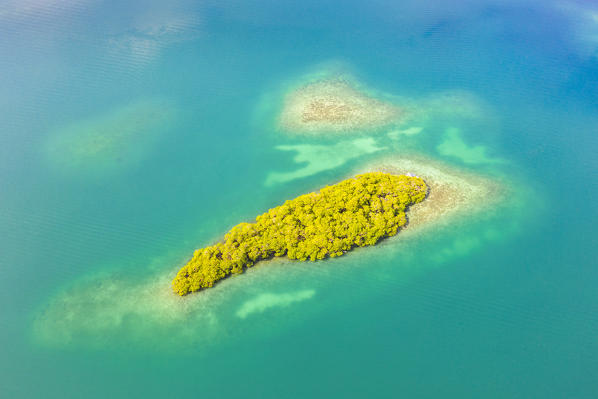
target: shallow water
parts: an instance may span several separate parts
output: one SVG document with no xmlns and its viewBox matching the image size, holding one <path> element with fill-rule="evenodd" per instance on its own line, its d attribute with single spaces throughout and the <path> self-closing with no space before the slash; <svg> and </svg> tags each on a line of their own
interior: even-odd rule
<svg viewBox="0 0 598 399">
<path fill-rule="evenodd" d="M 202 395 L 206 397 L 381 397 L 594 398 L 598 389 L 598 315 L 596 219 L 598 124 L 598 7 L 588 2 L 438 1 L 424 6 L 416 1 L 390 2 L 177 2 L 167 8 L 161 4 L 25 1 L 0 4 L 0 256 L 0 397 L 169 397 L 175 395 Z M 229 228 L 289 199 L 339 180 L 384 158 L 416 156 L 500 181 L 509 197 L 446 225 L 406 234 L 325 262 L 303 263 L 280 260 L 264 263 L 205 292 L 181 299 L 171 295 L 169 281 L 197 248 L 217 241 Z M 277 123 L 287 93 L 308 81 L 343 75 L 371 97 L 415 110 L 406 125 L 382 127 L 320 137 L 283 132 Z"/>
</svg>

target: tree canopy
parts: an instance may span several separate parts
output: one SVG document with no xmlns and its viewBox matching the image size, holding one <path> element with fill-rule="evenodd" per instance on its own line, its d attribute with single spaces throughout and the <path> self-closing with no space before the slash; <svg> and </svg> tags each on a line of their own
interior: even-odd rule
<svg viewBox="0 0 598 399">
<path fill-rule="evenodd" d="M 241 223 L 232 228 L 224 237 L 224 241 L 195 251 L 192 258 L 177 274 L 172 283 L 174 292 L 183 295 L 211 287 L 218 281 L 232 274 L 240 274 L 260 260 L 285 255 L 292 259 L 313 261 L 342 255 L 356 246 L 374 245 L 382 238 L 394 235 L 407 223 L 405 212 L 409 206 L 420 202 L 426 198 L 428 188 L 424 180 L 418 177 L 377 172 L 372 172 L 357 176 L 323 188 L 319 192 L 302 195 L 258 216 L 254 223 Z"/>
</svg>

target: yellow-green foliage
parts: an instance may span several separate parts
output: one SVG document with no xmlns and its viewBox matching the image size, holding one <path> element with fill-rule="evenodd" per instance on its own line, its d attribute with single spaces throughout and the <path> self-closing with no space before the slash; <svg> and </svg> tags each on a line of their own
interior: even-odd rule
<svg viewBox="0 0 598 399">
<path fill-rule="evenodd" d="M 287 201 L 283 204 L 257 217 L 255 223 L 241 223 L 232 228 L 225 236 L 224 241 L 205 248 L 196 250 L 192 258 L 178 273 L 173 282 L 173 290 L 180 295 L 210 287 L 216 282 L 234 273 L 242 273 L 246 267 L 252 267 L 258 260 L 287 255 L 290 259 L 313 260 L 339 256 L 357 246 L 375 245 L 381 238 L 394 235 L 406 222 L 405 212 L 407 207 L 421 201 L 426 197 L 427 187 L 422 178 L 407 176 L 399 176 L 378 172 L 360 175 L 321 189 L 319 193 L 309 193 Z"/>
</svg>

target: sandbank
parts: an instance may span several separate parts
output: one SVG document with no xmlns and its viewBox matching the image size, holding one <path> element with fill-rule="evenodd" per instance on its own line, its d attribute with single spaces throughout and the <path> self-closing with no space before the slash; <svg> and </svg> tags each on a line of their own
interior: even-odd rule
<svg viewBox="0 0 598 399">
<path fill-rule="evenodd" d="M 424 130 L 421 125 L 437 119 L 471 119 L 478 120 L 492 115 L 491 107 L 474 93 L 460 89 L 405 96 L 373 89 L 361 83 L 349 73 L 340 68 L 322 68 L 318 72 L 306 75 L 285 86 L 280 95 L 263 103 L 278 103 L 277 130 L 291 135 L 320 136 L 324 137 L 336 134 L 354 134 L 379 132 L 383 131 L 398 135 L 414 135 Z"/>
<path fill-rule="evenodd" d="M 372 162 L 358 169 L 355 173 L 362 173 L 372 171 L 378 171 L 395 174 L 411 174 L 423 178 L 429 188 L 428 197 L 422 202 L 412 206 L 407 213 L 409 224 L 397 237 L 403 237 L 442 225 L 446 225 L 458 218 L 469 217 L 476 213 L 493 207 L 505 198 L 506 187 L 497 180 L 492 178 L 470 172 L 423 156 L 413 155 L 392 155 Z"/>
<path fill-rule="evenodd" d="M 279 119 L 279 125 L 282 130 L 294 133 L 313 135 L 324 132 L 332 133 L 347 132 L 354 132 L 362 130 L 370 130 L 394 124 L 399 124 L 405 115 L 406 110 L 394 104 L 380 100 L 357 88 L 356 84 L 344 78 L 328 78 L 307 83 L 289 92 L 284 99 L 283 107 Z"/>
<path fill-rule="evenodd" d="M 32 343 L 48 348 L 80 348 L 84 350 L 114 348 L 124 351 L 146 350 L 150 348 L 155 352 L 200 354 L 216 345 L 230 343 L 247 338 L 255 330 L 239 331 L 256 328 L 252 323 L 253 318 L 264 314 L 265 319 L 260 321 L 258 331 L 262 334 L 274 333 L 285 325 L 301 322 L 302 313 L 295 313 L 295 306 L 314 297 L 319 282 L 310 282 L 312 286 L 297 287 L 297 282 L 309 270 L 318 273 L 305 262 L 294 262 L 293 267 L 289 268 L 289 261 L 277 258 L 266 262 L 269 267 L 249 269 L 242 278 L 232 279 L 198 295 L 183 297 L 172 294 L 171 281 L 176 270 L 164 270 L 164 263 L 172 265 L 172 261 L 161 260 L 162 270 L 153 270 L 141 278 L 136 278 L 123 272 L 103 272 L 87 276 L 62 288 L 52 296 L 35 312 L 31 332 Z"/>
</svg>

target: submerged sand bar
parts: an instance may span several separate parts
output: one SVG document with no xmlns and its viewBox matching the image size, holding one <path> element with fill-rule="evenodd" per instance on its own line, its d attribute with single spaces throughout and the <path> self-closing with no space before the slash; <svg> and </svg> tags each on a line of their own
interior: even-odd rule
<svg viewBox="0 0 598 399">
<path fill-rule="evenodd" d="M 160 138 L 169 128 L 169 124 L 175 119 L 176 111 L 170 101 L 160 98 L 144 98 L 111 108 L 103 112 L 79 119 L 51 131 L 42 148 L 43 154 L 53 168 L 83 176 L 108 174 L 120 171 L 138 164 L 150 154 Z"/>
<path fill-rule="evenodd" d="M 314 134 L 322 132 L 353 132 L 357 130 L 369 130 L 395 123 L 401 119 L 404 111 L 396 105 L 376 99 L 357 89 L 355 85 L 346 80 L 338 78 L 334 78 L 308 83 L 292 91 L 286 96 L 279 121 L 280 127 L 284 130 L 297 133 L 308 134 Z"/>
<path fill-rule="evenodd" d="M 402 235 L 410 235 L 423 230 L 449 224 L 459 218 L 469 217 L 476 213 L 489 209 L 498 204 L 505 199 L 506 188 L 496 179 L 469 172 L 462 169 L 420 156 L 390 156 L 371 163 L 359 169 L 356 173 L 362 173 L 374 170 L 394 174 L 405 174 L 417 176 L 424 179 L 429 188 L 429 194 L 425 201 L 416 204 L 410 208 L 409 217 L 409 223 Z"/>
</svg>

